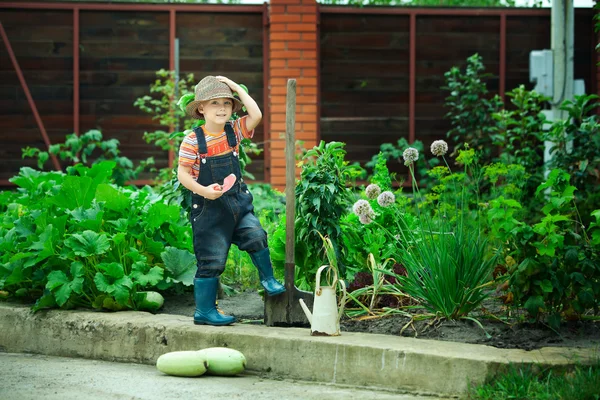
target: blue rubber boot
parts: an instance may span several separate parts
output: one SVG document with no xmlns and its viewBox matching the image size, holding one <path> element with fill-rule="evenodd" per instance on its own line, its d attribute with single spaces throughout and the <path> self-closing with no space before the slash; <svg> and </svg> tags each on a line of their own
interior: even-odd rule
<svg viewBox="0 0 600 400">
<path fill-rule="evenodd" d="M 269 296 L 274 296 L 282 293 L 286 291 L 284 286 L 274 278 L 269 249 L 267 248 L 250 254 L 252 261 L 258 270 L 261 283 Z"/>
<path fill-rule="evenodd" d="M 205 325 L 216 325 L 218 326 L 231 324 L 235 322 L 235 317 L 221 314 L 216 307 L 216 299 L 219 280 L 217 277 L 212 278 L 194 278 L 194 295 L 196 306 L 194 317 L 194 324 Z"/>
</svg>

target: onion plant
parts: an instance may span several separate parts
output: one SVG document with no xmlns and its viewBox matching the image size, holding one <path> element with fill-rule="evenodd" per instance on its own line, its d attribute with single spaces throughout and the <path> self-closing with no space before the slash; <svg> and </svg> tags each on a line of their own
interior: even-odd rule
<svg viewBox="0 0 600 400">
<path fill-rule="evenodd" d="M 403 230 L 403 236 L 399 242 L 401 249 L 401 262 L 407 270 L 407 276 L 396 276 L 403 291 L 419 300 L 424 307 L 437 315 L 450 319 L 469 318 L 468 314 L 480 305 L 487 296 L 486 286 L 491 285 L 490 281 L 496 258 L 491 252 L 478 224 L 478 211 L 469 211 L 468 195 L 465 183 L 453 177 L 447 178 L 455 205 L 455 210 L 440 207 L 436 213 L 429 214 L 420 209 L 419 204 L 420 196 L 414 175 L 413 163 L 418 159 L 418 151 L 410 148 L 405 151 L 405 163 L 409 168 L 412 178 L 419 224 L 417 230 Z M 467 170 L 475 164 L 475 154 L 472 149 L 460 150 L 457 162 L 465 166 L 464 179 L 469 176 Z M 430 149 L 434 155 L 443 157 L 448 148 L 444 141 L 435 141 Z M 459 191 L 457 183 L 462 183 Z M 444 157 L 449 172 L 450 168 Z"/>
</svg>

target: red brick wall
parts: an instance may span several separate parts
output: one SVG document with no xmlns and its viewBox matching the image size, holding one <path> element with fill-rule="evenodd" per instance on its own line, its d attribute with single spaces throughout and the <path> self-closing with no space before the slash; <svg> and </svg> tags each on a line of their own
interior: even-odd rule
<svg viewBox="0 0 600 400">
<path fill-rule="evenodd" d="M 318 85 L 317 76 L 318 72 L 317 35 L 317 5 L 315 0 L 271 0 L 270 5 L 269 70 L 268 83 L 270 91 L 269 99 L 270 121 L 270 157 L 268 161 L 270 170 L 271 184 L 280 190 L 285 187 L 285 161 L 286 93 L 288 79 L 296 79 L 296 140 L 302 140 L 308 149 L 316 145 L 318 121 L 317 98 Z"/>
</svg>

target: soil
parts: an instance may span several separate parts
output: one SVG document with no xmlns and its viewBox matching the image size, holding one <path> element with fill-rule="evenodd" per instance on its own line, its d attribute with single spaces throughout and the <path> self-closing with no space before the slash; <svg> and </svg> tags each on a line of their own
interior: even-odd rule
<svg viewBox="0 0 600 400">
<path fill-rule="evenodd" d="M 397 314 L 390 316 L 359 320 L 346 318 L 342 319 L 340 326 L 342 332 L 360 332 L 390 335 L 488 345 L 500 348 L 513 348 L 529 350 L 545 347 L 559 346 L 581 348 L 600 348 L 600 321 L 588 321 L 566 322 L 557 333 L 542 324 L 509 324 L 489 318 L 482 312 L 476 312 L 471 315 L 480 322 L 483 329 L 474 322 L 469 320 L 452 321 L 431 319 L 409 323 L 411 318 Z M 239 323 L 263 324 L 264 306 L 262 297 L 255 291 L 245 291 L 219 300 L 219 308 L 227 314 L 236 316 Z M 158 313 L 185 315 L 192 317 L 195 309 L 192 292 L 174 296 L 166 296 L 164 306 Z M 498 299 L 491 298 L 484 305 L 488 310 L 497 309 L 496 317 L 507 311 L 502 311 Z"/>
</svg>

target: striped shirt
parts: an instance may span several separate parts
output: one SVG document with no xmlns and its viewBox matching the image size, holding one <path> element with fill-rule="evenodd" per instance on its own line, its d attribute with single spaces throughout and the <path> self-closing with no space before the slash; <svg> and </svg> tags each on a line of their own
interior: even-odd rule
<svg viewBox="0 0 600 400">
<path fill-rule="evenodd" d="M 201 161 L 198 151 L 198 142 L 195 131 L 193 131 L 185 136 L 181 144 L 179 152 L 179 165 L 186 167 L 192 167 L 191 172 L 192 177 L 198 178 Z M 208 152 L 207 157 L 216 156 L 230 153 L 234 150 L 228 144 L 226 134 L 224 130 L 219 133 L 212 133 L 205 130 L 203 125 L 202 130 L 207 143 Z M 238 144 L 235 149 L 238 153 L 239 142 L 244 138 L 252 138 L 254 134 L 254 130 L 248 131 L 246 125 L 246 115 L 236 120 L 229 122 L 233 126 L 238 142 Z"/>
</svg>

